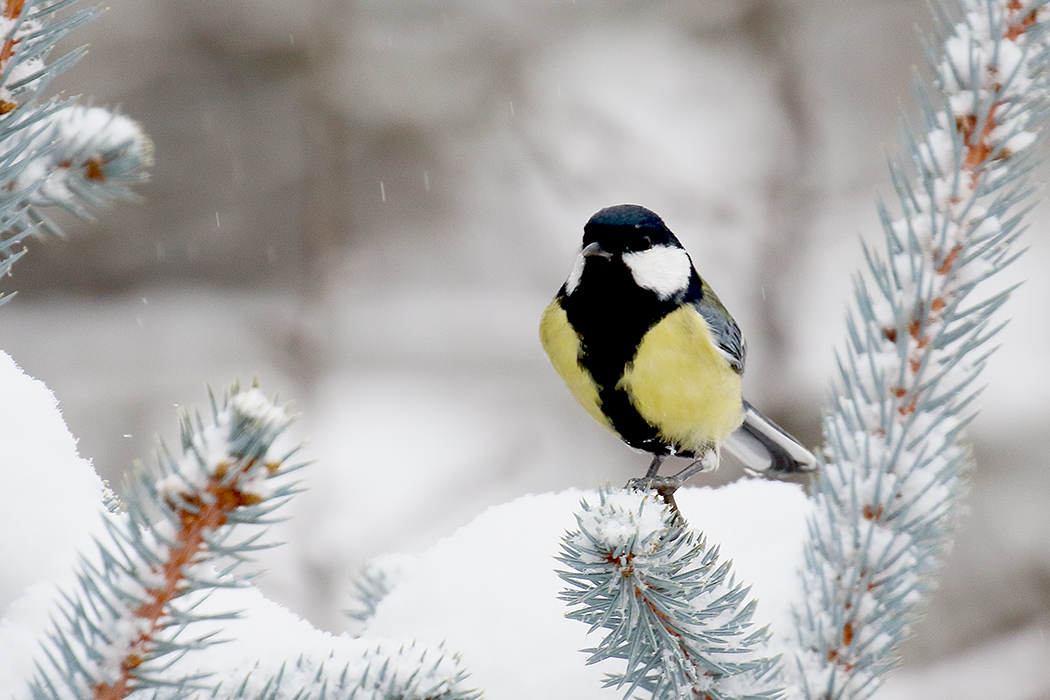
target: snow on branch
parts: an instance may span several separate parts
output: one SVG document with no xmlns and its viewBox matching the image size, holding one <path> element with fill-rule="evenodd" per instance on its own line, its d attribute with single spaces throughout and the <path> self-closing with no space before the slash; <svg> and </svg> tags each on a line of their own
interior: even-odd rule
<svg viewBox="0 0 1050 700">
<path fill-rule="evenodd" d="M 719 562 L 718 547 L 707 547 L 703 539 L 690 531 L 677 511 L 653 492 L 602 489 L 597 506 L 584 502 L 577 516 L 578 530 L 565 534 L 559 560 L 571 570 L 557 572 L 569 586 L 561 595 L 572 609 L 567 616 L 590 625 L 592 632 L 602 628 L 608 631 L 596 648 L 583 650 L 589 654 L 588 664 L 611 658 L 626 660 L 626 671 L 607 678 L 607 686 L 626 687 L 625 698 L 640 689 L 653 698 L 774 698 L 779 696 L 778 662 L 762 654 L 768 632 L 751 625 L 754 603 L 747 600 L 748 589 L 732 580 L 729 562 Z"/>
<path fill-rule="evenodd" d="M 331 698 L 350 700 L 480 700 L 481 692 L 467 687 L 466 680 L 468 675 L 461 665 L 459 656 L 439 646 L 434 647 L 414 641 L 400 644 L 386 641 L 355 640 L 360 648 L 351 660 L 334 655 L 318 660 L 301 656 L 284 664 L 272 674 L 257 668 L 239 676 L 223 669 L 224 678 L 214 688 L 197 690 L 188 693 L 165 691 L 157 694 L 153 700 L 324 700 Z"/>
<path fill-rule="evenodd" d="M 43 651 L 46 657 L 30 687 L 33 699 L 80 698 L 119 700 L 138 688 L 163 685 L 163 671 L 172 656 L 209 644 L 208 636 L 185 637 L 196 619 L 194 608 L 213 587 L 237 585 L 228 574 L 257 547 L 258 527 L 245 533 L 239 525 L 258 525 L 291 494 L 291 485 L 272 486 L 273 477 L 288 472 L 287 455 L 274 454 L 273 443 L 291 421 L 283 409 L 270 402 L 258 388 L 234 392 L 220 404 L 213 402 L 211 422 L 204 424 L 200 418 L 184 418 L 182 433 L 183 456 L 178 460 L 166 452 L 159 460 L 160 475 L 143 472 L 129 501 L 126 518 L 106 520 L 110 541 L 98 541 L 98 556 L 81 558 L 78 590 L 68 592 Z M 193 678 L 177 680 L 183 690 L 193 686 Z M 159 512 L 160 524 L 151 522 Z"/>
<path fill-rule="evenodd" d="M 83 53 L 83 49 L 72 51 L 49 65 L 45 61 L 55 45 L 67 32 L 89 20 L 98 13 L 94 8 L 63 14 L 76 0 L 2 0 L 0 16 L 0 34 L 3 38 L 0 44 L 0 115 L 6 115 L 34 102 L 38 94 L 53 77 L 77 61 Z M 0 136 L 8 135 L 0 130 Z"/>
<path fill-rule="evenodd" d="M 916 622 L 917 604 L 933 585 L 930 577 L 950 540 L 970 458 L 962 431 L 976 413 L 977 382 L 998 329 L 993 316 L 1011 292 L 990 293 L 980 284 L 1000 272 L 1019 254 L 1013 248 L 1031 189 L 1025 181 L 1032 164 L 1037 131 L 1048 111 L 1046 2 L 963 0 L 960 9 L 939 6 L 940 39 L 930 51 L 935 77 L 933 89 L 919 85 L 921 123 L 918 131 L 904 130 L 910 164 L 890 168 L 900 215 L 880 204 L 885 250 L 865 249 L 868 276 L 855 278 L 856 305 L 847 318 L 847 345 L 839 356 L 839 378 L 824 425 L 826 462 L 821 473 L 802 574 L 805 596 L 796 606 L 800 652 L 794 670 L 807 698 L 868 698 L 895 663 L 896 650 Z"/>
<path fill-rule="evenodd" d="M 71 10 L 77 0 L 0 0 L 0 276 L 5 275 L 22 252 L 25 236 L 37 231 L 56 230 L 35 208 L 57 205 L 83 217 L 112 200 L 131 197 L 130 186 L 144 181 L 152 164 L 152 144 L 134 121 L 99 107 L 75 106 L 72 101 L 53 98 L 40 103 L 39 96 L 51 79 L 80 59 L 83 49 L 74 50 L 52 61 L 47 59 L 58 41 L 70 31 L 98 14 L 95 9 Z"/>
<path fill-rule="evenodd" d="M 15 177 L 6 184 L 10 190 L 24 192 L 28 203 L 37 206 L 60 206 L 82 217 L 90 216 L 85 204 L 99 209 L 113 199 L 134 197 L 129 187 L 147 180 L 146 166 L 152 163 L 152 144 L 133 120 L 101 108 L 70 105 L 49 114 L 41 120 L 35 136 L 28 146 L 25 161 L 19 161 Z"/>
</svg>

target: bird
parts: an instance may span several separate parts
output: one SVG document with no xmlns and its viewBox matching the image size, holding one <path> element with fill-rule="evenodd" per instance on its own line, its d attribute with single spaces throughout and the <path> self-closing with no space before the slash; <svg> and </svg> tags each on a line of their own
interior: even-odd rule
<svg viewBox="0 0 1050 700">
<path fill-rule="evenodd" d="M 540 318 L 540 341 L 555 369 L 584 410 L 629 446 L 653 456 L 644 479 L 632 479 L 629 486 L 674 490 L 692 476 L 719 467 L 722 446 L 739 458 L 749 472 L 775 476 L 814 471 L 818 462 L 810 451 L 741 396 L 746 347 L 740 328 L 710 286 L 699 276 L 687 251 L 658 214 L 639 205 L 625 204 L 600 209 L 585 225 L 582 245 L 569 275 Z M 672 476 L 659 476 L 659 468 L 669 456 L 689 458 L 692 462 Z"/>
</svg>

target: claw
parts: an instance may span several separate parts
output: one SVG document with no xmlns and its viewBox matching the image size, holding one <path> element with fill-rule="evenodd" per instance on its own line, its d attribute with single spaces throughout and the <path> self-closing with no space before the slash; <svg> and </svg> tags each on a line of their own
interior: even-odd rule
<svg viewBox="0 0 1050 700">
<path fill-rule="evenodd" d="M 651 477 L 636 478 L 629 480 L 624 489 L 656 492 L 664 502 L 677 512 L 677 505 L 674 499 L 674 493 L 680 487 L 682 482 L 675 477 L 666 477 L 655 476 Z"/>
</svg>

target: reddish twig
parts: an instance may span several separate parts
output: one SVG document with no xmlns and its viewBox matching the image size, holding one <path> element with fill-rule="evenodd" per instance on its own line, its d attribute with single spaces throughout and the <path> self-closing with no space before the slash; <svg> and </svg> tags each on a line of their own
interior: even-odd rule
<svg viewBox="0 0 1050 700">
<path fill-rule="evenodd" d="M 194 493 L 180 492 L 177 499 L 169 497 L 166 502 L 182 525 L 175 536 L 176 545 L 169 549 L 167 558 L 152 571 L 160 576 L 164 585 L 146 590 L 149 600 L 133 611 L 133 616 L 142 631 L 129 642 L 120 659 L 120 676 L 115 682 L 98 684 L 93 688 L 94 700 L 122 700 L 133 690 L 137 668 L 154 653 L 156 635 L 166 627 L 165 620 L 172 603 L 183 594 L 187 568 L 199 562 L 207 549 L 206 534 L 214 531 L 226 524 L 231 513 L 242 506 L 258 504 L 263 500 L 259 495 L 239 488 L 239 481 L 257 464 L 253 459 L 238 464 L 222 463 L 208 480 L 202 491 Z M 267 463 L 263 465 L 271 475 L 280 467 L 278 463 Z M 231 467 L 237 470 L 232 476 L 228 473 Z"/>
</svg>

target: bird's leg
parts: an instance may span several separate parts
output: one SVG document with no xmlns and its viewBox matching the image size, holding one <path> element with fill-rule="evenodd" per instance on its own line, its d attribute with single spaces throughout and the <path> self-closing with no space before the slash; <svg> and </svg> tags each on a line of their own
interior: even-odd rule
<svg viewBox="0 0 1050 700">
<path fill-rule="evenodd" d="M 720 462 L 720 451 L 716 447 L 706 451 L 701 457 L 690 464 L 672 477 L 680 483 L 684 483 L 687 479 L 696 474 L 701 473 L 707 473 L 717 469 Z"/>
<path fill-rule="evenodd" d="M 654 454 L 652 461 L 644 478 L 651 478 L 656 476 L 662 463 L 666 457 L 666 455 Z"/>
</svg>

